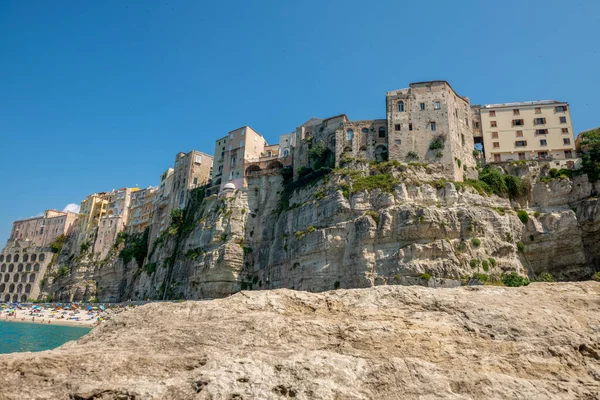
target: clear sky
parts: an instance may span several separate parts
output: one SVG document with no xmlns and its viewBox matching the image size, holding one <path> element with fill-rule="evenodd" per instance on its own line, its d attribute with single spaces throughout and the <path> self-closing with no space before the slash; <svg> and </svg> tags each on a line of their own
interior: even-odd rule
<svg viewBox="0 0 600 400">
<path fill-rule="evenodd" d="M 87 194 L 121 187 L 157 185 L 160 173 L 173 164 L 175 153 L 194 149 L 213 154 L 214 140 L 241 126 L 250 125 L 271 143 L 312 116 L 325 117 L 345 112 L 350 119 L 385 118 L 385 91 L 407 87 L 411 81 L 448 80 L 459 94 L 468 96 L 474 104 L 545 99 L 556 99 L 570 102 L 576 132 L 600 125 L 598 105 L 600 53 L 600 1 L 508 0 L 491 2 L 474 0 L 316 1 L 74 1 L 70 2 L 3 0 L 0 9 L 0 245 L 8 238 L 13 220 L 36 215 L 48 208 L 63 209 L 68 203 L 79 203 Z"/>
</svg>

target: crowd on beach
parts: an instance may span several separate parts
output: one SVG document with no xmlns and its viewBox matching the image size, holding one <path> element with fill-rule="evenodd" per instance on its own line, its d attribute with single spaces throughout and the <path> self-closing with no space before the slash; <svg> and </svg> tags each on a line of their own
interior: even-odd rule
<svg viewBox="0 0 600 400">
<path fill-rule="evenodd" d="M 107 306 L 103 305 L 79 304 L 64 304 L 60 303 L 52 304 L 23 304 L 16 303 L 12 304 L 0 304 L 0 321 L 13 322 L 23 322 L 64 325 L 83 326 L 93 326 L 110 317 L 110 316 L 123 310 L 127 306 L 121 305 Z"/>
</svg>

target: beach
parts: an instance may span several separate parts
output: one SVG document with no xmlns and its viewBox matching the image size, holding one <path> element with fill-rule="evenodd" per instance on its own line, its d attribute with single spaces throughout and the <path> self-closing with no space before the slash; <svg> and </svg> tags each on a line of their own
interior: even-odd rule
<svg viewBox="0 0 600 400">
<path fill-rule="evenodd" d="M 68 326 L 93 327 L 106 318 L 108 313 L 107 311 L 98 309 L 94 310 L 88 310 L 84 307 L 79 308 L 70 306 L 64 308 L 59 306 L 23 306 L 25 305 L 13 306 L 3 305 L 0 314 L 0 321 L 9 322 Z"/>
</svg>

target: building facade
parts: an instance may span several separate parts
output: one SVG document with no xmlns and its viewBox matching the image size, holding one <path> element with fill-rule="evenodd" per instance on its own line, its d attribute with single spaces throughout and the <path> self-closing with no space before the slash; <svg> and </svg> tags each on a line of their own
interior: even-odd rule
<svg viewBox="0 0 600 400">
<path fill-rule="evenodd" d="M 108 206 L 108 199 L 109 193 L 103 192 L 88 195 L 82 202 L 80 208 L 80 217 L 76 226 L 77 238 L 77 246 L 86 243 L 92 246 L 95 241 L 99 224 L 102 217 L 106 215 Z"/>
<path fill-rule="evenodd" d="M 175 159 L 173 173 L 173 194 L 171 204 L 171 209 L 179 208 L 181 209 L 185 207 L 189 191 L 194 188 L 205 185 L 210 182 L 213 163 L 213 157 L 205 153 L 194 150 L 188 153 L 178 153 Z"/>
<path fill-rule="evenodd" d="M 128 221 L 127 224 L 127 232 L 131 234 L 138 233 L 142 233 L 149 225 L 153 208 L 153 204 L 154 196 L 158 188 L 149 187 L 131 193 L 131 201 Z"/>
<path fill-rule="evenodd" d="M 17 239 L 12 241 L 4 248 L 0 254 L 0 301 L 7 302 L 25 302 L 29 300 L 38 300 L 40 293 L 40 282 L 43 278 L 52 259 L 53 254 L 50 249 L 37 246 L 30 241 Z"/>
<path fill-rule="evenodd" d="M 36 246 L 43 247 L 49 245 L 57 236 L 69 234 L 77 220 L 78 214 L 70 212 L 63 212 L 55 210 L 46 210 L 43 216 L 31 218 L 14 222 L 9 241 L 14 240 L 28 241 Z"/>
<path fill-rule="evenodd" d="M 101 258 L 105 257 L 113 246 L 117 237 L 118 233 L 124 231 L 128 221 L 132 194 L 140 190 L 137 188 L 122 188 L 107 194 L 107 202 L 106 214 L 101 217 L 98 226 L 98 232 L 94 244 L 93 251 L 100 254 Z"/>
<path fill-rule="evenodd" d="M 173 168 L 169 168 L 161 174 L 159 185 L 153 197 L 152 211 L 150 221 L 150 236 L 151 240 L 155 240 L 159 235 L 168 225 L 170 221 L 170 208 L 173 189 L 173 178 L 174 172 Z"/>
<path fill-rule="evenodd" d="M 499 162 L 521 160 L 562 160 L 575 158 L 575 145 L 569 105 L 565 102 L 550 100 L 486 105 L 480 108 L 481 130 L 486 162 Z"/>
</svg>

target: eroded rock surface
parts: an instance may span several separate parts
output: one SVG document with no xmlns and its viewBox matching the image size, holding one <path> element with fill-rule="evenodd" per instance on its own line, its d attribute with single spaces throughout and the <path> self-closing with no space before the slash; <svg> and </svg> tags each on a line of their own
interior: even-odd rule
<svg viewBox="0 0 600 400">
<path fill-rule="evenodd" d="M 600 282 L 575 283 L 534 284 L 523 288 L 486 287 L 464 287 L 452 289 L 394 286 L 315 293 L 286 290 L 241 292 L 226 299 L 195 302 L 150 304 L 119 315 L 76 342 L 69 343 L 55 350 L 38 353 L 19 353 L 0 356 L 0 399 L 386 399 L 441 398 L 466 399 L 600 399 Z"/>
</svg>

